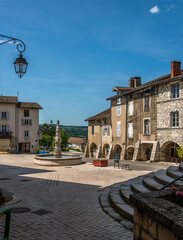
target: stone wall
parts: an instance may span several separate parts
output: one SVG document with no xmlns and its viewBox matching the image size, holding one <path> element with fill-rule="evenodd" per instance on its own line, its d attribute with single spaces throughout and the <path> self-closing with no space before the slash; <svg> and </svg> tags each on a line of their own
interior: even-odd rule
<svg viewBox="0 0 183 240">
<path fill-rule="evenodd" d="M 183 130 L 182 132 L 183 126 L 183 83 L 181 82 L 176 82 L 178 81 L 170 83 L 163 84 L 158 88 L 157 103 L 157 120 L 158 118 L 157 125 L 157 138 L 159 141 L 161 146 L 167 141 L 173 141 L 179 145 L 183 145 Z M 180 112 L 179 113 L 179 127 L 176 127 L 172 128 L 171 125 L 171 112 L 175 112 L 176 111 Z M 179 98 L 172 99 L 171 96 L 171 85 L 175 83 L 179 83 Z"/>
<path fill-rule="evenodd" d="M 169 194 L 171 194 L 166 191 L 157 191 L 153 192 L 140 194 L 135 194 L 130 196 L 130 200 L 134 206 L 134 240 L 178 240 L 182 239 L 183 229 L 183 208 L 168 201 L 163 199 L 163 197 Z"/>
</svg>

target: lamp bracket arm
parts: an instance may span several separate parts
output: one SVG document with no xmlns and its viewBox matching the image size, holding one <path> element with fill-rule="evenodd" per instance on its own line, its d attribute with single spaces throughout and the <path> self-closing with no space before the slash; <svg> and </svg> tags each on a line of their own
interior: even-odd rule
<svg viewBox="0 0 183 240">
<path fill-rule="evenodd" d="M 17 49 L 20 53 L 21 54 L 26 50 L 26 46 L 24 42 L 22 40 L 15 38 L 3 35 L 0 35 L 0 37 L 6 38 L 5 39 L 5 40 L 0 42 L 0 46 L 1 45 L 11 42 L 14 44 L 16 43 L 17 45 L 17 47 L 16 45 Z"/>
</svg>

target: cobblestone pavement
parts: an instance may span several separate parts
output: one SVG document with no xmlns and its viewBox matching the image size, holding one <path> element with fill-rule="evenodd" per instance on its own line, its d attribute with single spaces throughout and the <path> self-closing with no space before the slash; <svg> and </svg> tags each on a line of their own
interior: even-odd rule
<svg viewBox="0 0 183 240">
<path fill-rule="evenodd" d="M 25 207 L 30 209 L 30 212 L 18 213 L 12 213 L 11 230 L 10 239 L 27 240 L 32 240 L 36 239 L 43 240 L 50 240 L 54 239 L 65 240 L 92 240 L 96 239 L 127 240 L 132 239 L 132 233 L 116 222 L 103 212 L 100 206 L 98 198 L 101 190 L 105 187 L 115 183 L 124 181 L 130 178 L 138 176 L 147 173 L 146 171 L 131 171 L 119 169 L 114 169 L 112 166 L 103 168 L 94 167 L 91 163 L 86 163 L 81 165 L 66 167 L 44 167 L 33 164 L 33 155 L 11 155 L 5 154 L 0 156 L 0 186 L 6 188 L 14 193 L 14 199 L 0 208 L 6 207 Z M 4 218 L 0 218 L 0 232 L 2 236 L 4 222 Z"/>
</svg>

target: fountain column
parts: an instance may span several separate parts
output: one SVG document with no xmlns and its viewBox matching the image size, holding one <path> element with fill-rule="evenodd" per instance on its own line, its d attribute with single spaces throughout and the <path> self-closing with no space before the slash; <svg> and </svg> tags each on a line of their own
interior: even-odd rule
<svg viewBox="0 0 183 240">
<path fill-rule="evenodd" d="M 56 134 L 55 139 L 55 145 L 54 154 L 55 158 L 61 158 L 61 140 L 60 131 L 59 124 L 59 120 L 57 120 Z"/>
</svg>

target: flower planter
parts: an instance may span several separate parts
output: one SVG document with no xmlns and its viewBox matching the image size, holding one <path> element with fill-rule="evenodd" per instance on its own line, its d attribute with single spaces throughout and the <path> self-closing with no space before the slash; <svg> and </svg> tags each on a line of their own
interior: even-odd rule
<svg viewBox="0 0 183 240">
<path fill-rule="evenodd" d="M 93 164 L 94 166 L 103 167 L 108 165 L 108 160 L 96 159 L 97 160 L 93 160 Z"/>
</svg>

